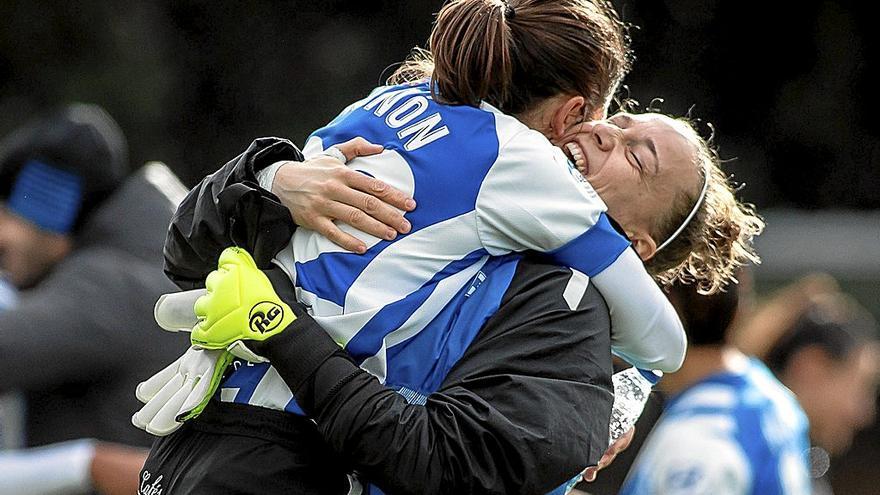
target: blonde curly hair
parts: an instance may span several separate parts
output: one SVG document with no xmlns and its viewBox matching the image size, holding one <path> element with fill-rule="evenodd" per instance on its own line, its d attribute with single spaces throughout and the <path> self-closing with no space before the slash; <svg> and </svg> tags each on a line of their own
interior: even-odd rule
<svg viewBox="0 0 880 495">
<path fill-rule="evenodd" d="M 709 141 L 700 136 L 690 121 L 684 118 L 676 118 L 682 131 L 695 147 L 695 165 L 707 183 L 705 195 L 694 216 L 678 236 L 646 262 L 646 267 L 658 283 L 667 288 L 675 283 L 696 284 L 700 294 L 716 293 L 730 283 L 735 281 L 738 268 L 747 263 L 760 264 L 760 258 L 753 246 L 753 239 L 764 230 L 764 220 L 756 213 L 753 205 L 741 203 L 735 196 L 732 183 L 720 168 L 720 159 Z M 682 193 L 674 200 L 672 212 L 659 220 L 651 233 L 652 237 L 659 242 L 669 238 L 681 225 L 693 209 L 698 198 L 697 194 Z"/>
</svg>

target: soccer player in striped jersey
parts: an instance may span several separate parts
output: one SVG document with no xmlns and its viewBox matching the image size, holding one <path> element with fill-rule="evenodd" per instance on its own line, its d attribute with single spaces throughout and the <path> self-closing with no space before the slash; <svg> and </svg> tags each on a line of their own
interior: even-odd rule
<svg viewBox="0 0 880 495">
<path fill-rule="evenodd" d="M 314 156 L 357 135 L 381 144 L 387 151 L 352 162 L 350 166 L 413 195 L 420 206 L 407 215 L 412 231 L 394 239 L 368 238 L 364 255 L 343 251 L 313 231 L 300 229 L 274 259 L 296 288 L 296 299 L 310 308 L 309 313 L 363 370 L 367 370 L 411 404 L 425 404 L 473 342 L 482 324 L 493 317 L 514 277 L 523 251 L 532 250 L 571 270 L 572 291 L 561 295 L 574 311 L 590 278 L 609 302 L 617 352 L 639 366 L 672 370 L 680 364 L 684 343 L 677 318 L 637 257 L 648 259 L 668 241 L 673 264 L 661 267 L 687 277 L 689 247 L 704 240 L 700 228 L 711 214 L 704 209 L 706 195 L 727 186 L 692 147 L 664 148 L 660 141 L 647 138 L 633 144 L 620 141 L 610 149 L 580 145 L 576 150 L 589 176 L 622 178 L 613 171 L 626 162 L 630 181 L 653 187 L 651 207 L 673 206 L 661 215 L 632 212 L 624 228 L 635 248 L 611 226 L 602 200 L 548 137 L 561 140 L 584 115 L 602 111 L 623 67 L 608 71 L 610 60 L 598 60 L 569 71 L 553 61 L 592 51 L 592 35 L 609 35 L 609 26 L 587 23 L 593 34 L 584 34 L 582 26 L 569 33 L 577 41 L 552 39 L 550 29 L 538 27 L 540 55 L 518 54 L 516 63 L 551 61 L 541 74 L 524 74 L 510 63 L 514 49 L 502 32 L 530 31 L 528 16 L 574 16 L 579 24 L 602 10 L 593 3 L 572 2 L 522 2 L 522 10 L 482 1 L 451 2 L 440 14 L 431 43 L 437 63 L 430 75 L 434 83 L 411 83 L 380 89 L 347 110 L 306 144 L 306 156 Z M 221 386 L 220 401 L 302 413 L 300 399 L 272 366 L 242 363 Z M 254 168 L 257 161 L 297 159 L 288 143 L 268 140 L 260 142 L 230 168 Z M 462 29 L 475 39 L 465 45 L 483 48 L 461 51 L 453 33 Z M 646 190 L 633 189 L 617 197 L 623 215 L 626 201 L 638 199 Z M 268 189 L 281 162 L 261 172 L 261 183 Z M 717 273 L 700 265 L 704 278 L 714 283 Z M 624 154 L 624 161 L 608 160 L 601 167 L 599 157 Z M 623 137 L 627 128 L 637 129 L 638 118 L 633 125 L 615 124 Z M 201 217 L 190 213 L 183 214 L 184 221 Z M 544 79 L 537 89 L 529 79 Z M 558 27 L 571 31 L 568 19 Z M 500 51 L 485 46 L 500 42 Z M 568 45 L 568 54 L 555 44 Z"/>
<path fill-rule="evenodd" d="M 736 288 L 709 296 L 697 294 L 693 287 L 677 285 L 671 289 L 670 296 L 681 315 L 691 342 L 688 357 L 680 372 L 669 377 L 666 386 L 674 395 L 643 446 L 620 493 L 624 495 L 709 495 L 798 495 L 811 493 L 808 459 L 807 417 L 791 391 L 785 388 L 759 360 L 746 356 L 729 344 L 728 330 L 738 308 L 739 296 Z"/>
</svg>

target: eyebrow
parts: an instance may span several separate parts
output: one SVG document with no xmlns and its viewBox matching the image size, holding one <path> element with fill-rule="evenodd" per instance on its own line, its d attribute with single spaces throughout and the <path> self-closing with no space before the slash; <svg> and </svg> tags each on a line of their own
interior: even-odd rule
<svg viewBox="0 0 880 495">
<path fill-rule="evenodd" d="M 656 146 L 654 141 L 651 137 L 647 137 L 642 141 L 653 155 L 655 163 L 655 175 L 659 173 L 660 166 L 660 162 Z M 629 114 L 621 113 L 616 115 L 612 116 L 610 120 L 619 119 L 623 121 L 625 127 L 631 127 L 635 121 Z"/>
</svg>

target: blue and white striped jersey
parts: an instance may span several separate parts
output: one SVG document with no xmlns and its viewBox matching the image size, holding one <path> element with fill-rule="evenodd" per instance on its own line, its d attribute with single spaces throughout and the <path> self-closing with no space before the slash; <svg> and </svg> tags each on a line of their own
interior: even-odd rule
<svg viewBox="0 0 880 495">
<path fill-rule="evenodd" d="M 618 311 L 620 321 L 642 333 L 661 328 L 652 339 L 632 338 L 637 351 L 629 353 L 649 366 L 676 354 L 651 348 L 659 340 L 670 340 L 683 349 L 684 342 L 676 316 L 623 238 L 611 226 L 605 215 L 605 205 L 564 155 L 542 135 L 486 104 L 480 107 L 440 105 L 432 99 L 427 84 L 379 88 L 367 98 L 348 107 L 340 116 L 310 137 L 303 151 L 307 158 L 359 135 L 386 148 L 381 154 L 353 159 L 348 165 L 414 196 L 419 208 L 406 214 L 413 231 L 389 241 L 366 235 L 344 224 L 339 227 L 367 241 L 367 254 L 349 253 L 313 231 L 300 228 L 274 261 L 291 277 L 299 301 L 310 308 L 311 315 L 363 368 L 417 403 L 437 388 L 486 320 L 494 313 L 514 273 L 518 252 L 532 250 L 544 253 L 557 263 L 571 268 L 584 288 L 591 276 L 598 283 L 611 264 L 630 275 L 614 279 L 638 281 L 626 286 L 609 283 L 613 301 L 631 300 L 652 309 L 636 325 L 625 318 L 644 310 Z M 236 371 L 221 385 L 221 399 L 300 413 L 290 391 L 271 366 L 238 362 Z M 656 305 L 630 297 L 642 293 Z M 577 306 L 580 294 L 571 294 L 571 307 Z"/>
<path fill-rule="evenodd" d="M 673 400 L 649 437 L 637 459 L 620 494 L 759 495 L 797 495 L 810 493 L 807 459 L 808 427 L 805 415 L 793 396 L 759 361 L 751 358 L 741 371 L 716 374 L 691 387 Z"/>
</svg>

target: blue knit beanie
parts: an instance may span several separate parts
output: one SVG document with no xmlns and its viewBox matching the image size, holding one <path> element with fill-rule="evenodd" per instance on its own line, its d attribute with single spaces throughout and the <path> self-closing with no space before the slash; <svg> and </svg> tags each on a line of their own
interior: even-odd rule
<svg viewBox="0 0 880 495">
<path fill-rule="evenodd" d="M 115 121 L 101 108 L 93 105 L 73 104 L 65 107 L 43 118 L 36 119 L 10 134 L 0 144 L 0 197 L 7 209 L 44 230 L 62 234 L 70 233 L 83 223 L 84 218 L 119 186 L 128 174 L 127 145 L 124 136 Z"/>
</svg>

